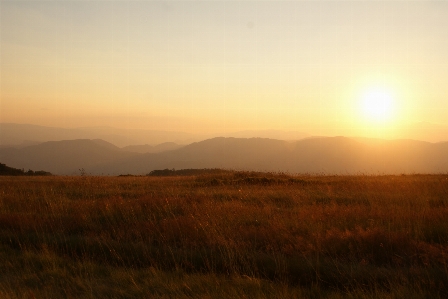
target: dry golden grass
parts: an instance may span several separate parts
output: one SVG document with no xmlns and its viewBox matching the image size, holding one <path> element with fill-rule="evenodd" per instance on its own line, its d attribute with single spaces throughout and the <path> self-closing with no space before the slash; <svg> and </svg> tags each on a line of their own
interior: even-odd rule
<svg viewBox="0 0 448 299">
<path fill-rule="evenodd" d="M 0 182 L 0 239 L 1 243 L 0 296 L 14 298 L 31 298 L 26 294 L 37 294 L 41 297 L 120 297 L 224 297 L 276 298 L 285 297 L 319 297 L 392 298 L 404 296 L 412 298 L 443 297 L 448 296 L 448 175 L 372 176 L 291 176 L 280 174 L 237 172 L 224 172 L 220 174 L 175 177 L 1 177 Z"/>
</svg>

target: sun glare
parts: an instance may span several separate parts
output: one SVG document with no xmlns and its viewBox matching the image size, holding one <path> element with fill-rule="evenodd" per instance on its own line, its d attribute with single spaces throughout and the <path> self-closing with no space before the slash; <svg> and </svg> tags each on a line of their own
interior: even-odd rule
<svg viewBox="0 0 448 299">
<path fill-rule="evenodd" d="M 365 92 L 362 98 L 362 112 L 364 117 L 371 121 L 378 122 L 385 122 L 391 120 L 394 108 L 394 100 L 392 96 L 391 92 L 385 89 L 377 88 L 373 88 L 375 89 L 370 89 Z"/>
</svg>

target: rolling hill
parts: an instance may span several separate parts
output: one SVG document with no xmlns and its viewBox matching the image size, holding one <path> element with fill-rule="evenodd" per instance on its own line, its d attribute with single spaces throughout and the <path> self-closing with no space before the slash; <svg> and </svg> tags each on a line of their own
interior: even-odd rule
<svg viewBox="0 0 448 299">
<path fill-rule="evenodd" d="M 167 169 L 220 168 L 228 169 L 317 174 L 390 174 L 413 173 L 448 173 L 448 143 L 433 143 L 409 140 L 354 139 L 343 137 L 326 137 L 312 138 L 291 142 L 280 140 L 261 138 L 230 138 L 218 137 L 194 143 L 177 149 L 156 153 L 139 153 L 127 151 L 102 140 L 76 140 L 49 142 L 20 149 L 0 149 L 0 162 L 18 168 L 45 169 L 55 174 L 79 174 L 79 169 L 83 168 L 86 173 L 95 175 L 106 174 L 110 175 L 127 174 L 146 174 L 155 169 Z"/>
</svg>

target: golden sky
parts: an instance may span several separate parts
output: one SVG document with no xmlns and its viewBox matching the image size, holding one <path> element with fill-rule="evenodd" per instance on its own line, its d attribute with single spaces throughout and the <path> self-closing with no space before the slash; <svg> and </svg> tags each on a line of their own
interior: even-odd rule
<svg viewBox="0 0 448 299">
<path fill-rule="evenodd" d="M 448 1 L 150 1 L 0 1 L 0 122 L 26 123 L 62 127 L 107 126 L 193 132 L 216 132 L 258 129 L 297 130 L 312 134 L 329 135 L 400 137 L 400 128 L 420 121 L 448 126 Z M 365 101 L 381 102 L 386 97 L 388 109 L 372 112 Z"/>
</svg>

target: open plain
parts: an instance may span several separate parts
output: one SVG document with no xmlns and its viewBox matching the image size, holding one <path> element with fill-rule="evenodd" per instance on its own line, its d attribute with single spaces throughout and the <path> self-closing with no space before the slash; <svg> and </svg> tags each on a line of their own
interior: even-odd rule
<svg viewBox="0 0 448 299">
<path fill-rule="evenodd" d="M 95 177 L 91 176 L 1 177 L 0 185 L 0 295 L 4 298 L 302 298 L 429 298 L 444 298 L 448 293 L 448 175 L 358 176 L 295 176 L 283 174 L 225 171 L 216 171 L 194 175 Z"/>
</svg>

